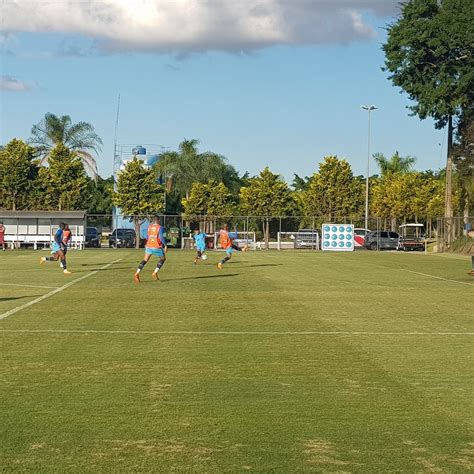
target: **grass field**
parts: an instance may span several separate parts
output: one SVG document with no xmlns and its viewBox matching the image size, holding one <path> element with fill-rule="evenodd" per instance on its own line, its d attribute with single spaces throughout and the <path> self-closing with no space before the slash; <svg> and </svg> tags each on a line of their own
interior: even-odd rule
<svg viewBox="0 0 474 474">
<path fill-rule="evenodd" d="M 75 274 L 65 277 L 55 263 L 38 266 L 39 251 L 0 253 L 0 324 L 2 332 L 2 471 L 59 472 L 179 471 L 184 472 L 242 472 L 246 471 L 301 472 L 471 472 L 474 468 L 474 399 L 473 395 L 474 339 L 474 279 L 468 276 L 469 258 L 392 253 L 359 252 L 348 254 L 297 252 L 252 252 L 238 255 L 220 271 L 215 268 L 218 256 L 212 252 L 207 263 L 193 266 L 191 251 L 170 251 L 159 282 L 151 282 L 152 263 L 145 268 L 140 286 L 133 285 L 132 276 L 142 252 L 102 250 L 69 253 L 69 267 Z"/>
</svg>

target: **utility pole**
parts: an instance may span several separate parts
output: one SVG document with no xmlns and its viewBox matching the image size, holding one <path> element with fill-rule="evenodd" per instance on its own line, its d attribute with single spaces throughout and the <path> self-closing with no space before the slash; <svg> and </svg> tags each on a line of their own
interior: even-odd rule
<svg viewBox="0 0 474 474">
<path fill-rule="evenodd" d="M 370 162 L 370 150 L 371 128 L 370 113 L 379 108 L 374 105 L 363 105 L 360 107 L 368 112 L 368 141 L 367 164 L 366 179 L 365 202 L 365 229 L 368 229 L 369 203 L 369 184 Z"/>
</svg>

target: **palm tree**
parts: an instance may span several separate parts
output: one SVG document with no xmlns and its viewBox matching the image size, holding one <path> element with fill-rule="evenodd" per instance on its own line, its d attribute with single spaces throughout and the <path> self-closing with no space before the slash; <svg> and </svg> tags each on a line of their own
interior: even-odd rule
<svg viewBox="0 0 474 474">
<path fill-rule="evenodd" d="M 223 156 L 212 152 L 199 153 L 197 147 L 200 142 L 196 139 L 186 140 L 180 143 L 178 151 L 171 151 L 162 153 L 159 160 L 154 166 L 157 175 L 166 181 L 167 191 L 173 190 L 182 197 L 188 197 L 193 183 L 197 182 L 206 183 L 211 180 L 218 182 L 222 182 L 230 189 L 234 191 L 239 180 L 237 171 L 231 165 L 227 164 Z"/>
<path fill-rule="evenodd" d="M 388 160 L 382 153 L 375 153 L 373 157 L 379 167 L 382 176 L 398 173 L 399 174 L 405 174 L 411 171 L 412 168 L 416 161 L 416 158 L 411 156 L 401 157 L 397 150 L 394 155 Z"/>
<path fill-rule="evenodd" d="M 32 127 L 29 143 L 36 147 L 41 157 L 41 163 L 46 163 L 53 148 L 59 144 L 62 144 L 72 151 L 74 151 L 81 160 L 84 166 L 90 173 L 95 180 L 98 175 L 97 164 L 95 159 L 90 152 L 98 153 L 101 149 L 102 141 L 95 131 L 93 126 L 86 122 L 80 122 L 73 124 L 70 116 L 66 115 L 59 117 L 51 113 L 47 113 L 41 121 Z"/>
</svg>

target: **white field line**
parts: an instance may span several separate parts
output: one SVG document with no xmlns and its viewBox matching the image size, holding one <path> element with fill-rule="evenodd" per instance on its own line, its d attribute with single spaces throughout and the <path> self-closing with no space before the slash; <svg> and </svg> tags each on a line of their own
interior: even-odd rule
<svg viewBox="0 0 474 474">
<path fill-rule="evenodd" d="M 109 267 L 114 264 L 118 262 L 123 259 L 119 259 L 105 265 L 97 270 L 91 272 L 70 282 L 43 295 L 31 301 L 20 306 L 14 308 L 4 313 L 0 314 L 0 321 L 18 312 L 42 301 L 54 295 L 87 278 L 94 275 L 100 271 Z"/>
<path fill-rule="evenodd" d="M 441 277 L 429 274 L 419 272 L 406 269 L 398 269 L 401 271 L 409 272 L 415 274 L 424 276 L 432 278 L 441 280 L 470 286 L 474 287 L 474 284 L 472 283 L 465 282 L 456 280 L 448 279 Z"/>
<path fill-rule="evenodd" d="M 3 286 L 13 286 L 18 287 L 35 288 L 52 289 L 56 289 L 59 287 L 47 286 L 29 285 L 20 284 L 16 284 L 6 283 L 0 282 L 0 287 Z"/>
<path fill-rule="evenodd" d="M 196 335 L 213 336 L 248 336 L 317 336 L 474 336 L 474 332 L 424 332 L 420 331 L 406 332 L 376 332 L 354 331 L 164 331 L 142 330 L 77 330 L 43 329 L 35 330 L 25 329 L 6 329 L 0 331 L 5 333 L 44 334 L 88 334 L 111 335 L 186 335 L 194 336 Z"/>
</svg>

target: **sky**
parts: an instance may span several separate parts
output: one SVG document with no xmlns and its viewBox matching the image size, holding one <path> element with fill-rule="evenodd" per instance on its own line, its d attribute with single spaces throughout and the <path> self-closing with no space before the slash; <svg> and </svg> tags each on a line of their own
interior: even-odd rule
<svg viewBox="0 0 474 474">
<path fill-rule="evenodd" d="M 368 151 L 368 114 L 360 105 L 375 105 L 379 108 L 371 114 L 370 153 L 380 152 L 390 157 L 395 151 L 417 157 L 416 169 L 438 169 L 444 166 L 446 147 L 445 130 L 435 130 L 432 120 L 423 121 L 409 115 L 409 98 L 391 84 L 382 68 L 385 59 L 381 47 L 386 37 L 385 26 L 396 19 L 398 0 L 50 0 L 1 0 L 0 37 L 0 143 L 4 144 L 13 138 L 29 139 L 32 124 L 38 123 L 47 112 L 70 116 L 73 122 L 86 121 L 92 124 L 104 143 L 97 159 L 100 174 L 105 177 L 112 175 L 115 125 L 119 93 L 120 107 L 117 144 L 158 144 L 174 150 L 183 139 L 199 138 L 201 151 L 209 150 L 223 155 L 240 172 L 255 175 L 266 166 L 291 182 L 294 173 L 304 176 L 314 173 L 324 156 L 332 154 L 348 160 L 356 175 L 366 175 Z M 371 157 L 370 173 L 378 171 Z"/>
</svg>

